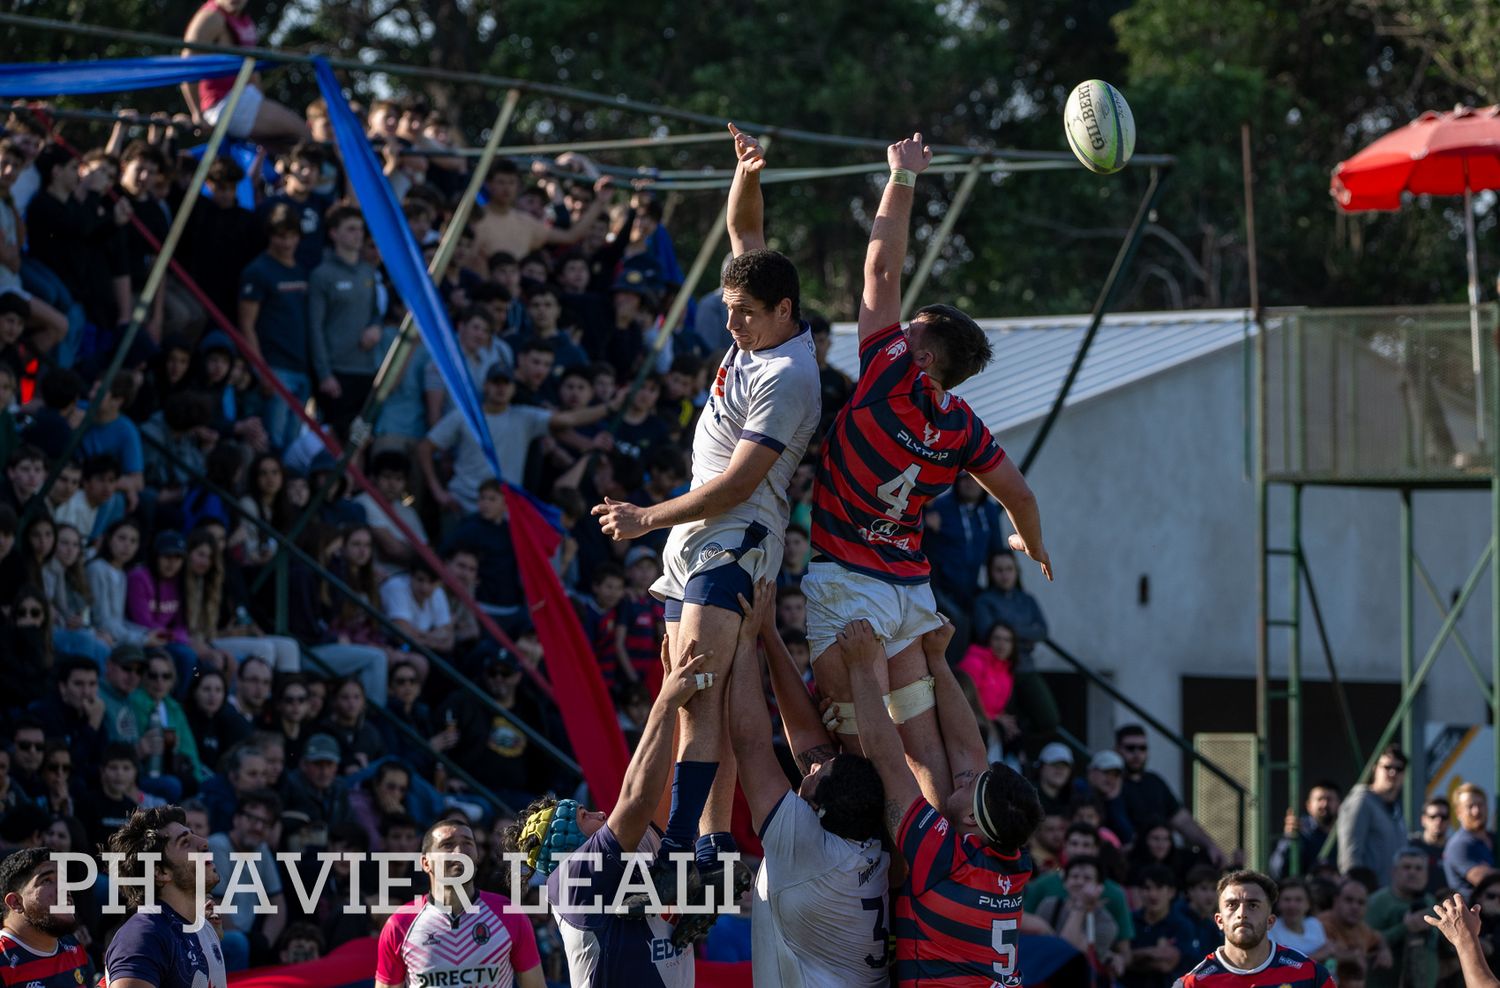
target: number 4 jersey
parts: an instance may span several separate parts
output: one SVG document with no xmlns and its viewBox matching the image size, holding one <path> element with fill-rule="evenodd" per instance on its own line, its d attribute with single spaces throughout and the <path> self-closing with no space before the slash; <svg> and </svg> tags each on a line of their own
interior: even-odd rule
<svg viewBox="0 0 1500 988">
<path fill-rule="evenodd" d="M 941 813 L 919 796 L 907 810 L 895 839 L 909 868 L 907 880 L 896 898 L 895 919 L 896 951 L 896 984 L 902 988 L 1016 988 L 1021 982 L 1017 951 L 1024 887 L 1031 876 L 1032 862 L 1024 850 L 1007 857 L 977 835 L 962 833 L 951 826 Z"/>
<path fill-rule="evenodd" d="M 923 510 L 928 501 L 946 491 L 963 471 L 982 474 L 1002 463 L 1005 453 L 963 400 L 948 392 L 939 397 L 934 383 L 916 366 L 899 322 L 872 335 L 860 345 L 861 372 L 853 398 L 840 410 L 821 450 L 813 508 L 812 544 L 816 550 L 845 567 L 896 583 L 922 583 L 929 578 L 929 564 L 921 549 Z"/>
</svg>

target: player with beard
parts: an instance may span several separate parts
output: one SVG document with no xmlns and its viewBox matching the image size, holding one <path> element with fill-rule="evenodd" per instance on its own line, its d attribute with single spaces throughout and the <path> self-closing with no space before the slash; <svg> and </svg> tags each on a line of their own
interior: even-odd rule
<svg viewBox="0 0 1500 988">
<path fill-rule="evenodd" d="M 1275 944 L 1267 936 L 1276 919 L 1273 912 L 1278 893 L 1276 883 L 1265 874 L 1241 869 L 1224 875 L 1218 882 L 1215 922 L 1223 933 L 1225 942 L 1187 974 L 1177 981 L 1173 988 L 1321 988 L 1332 983 L 1328 970 L 1292 948 Z"/>
<path fill-rule="evenodd" d="M 105 952 L 105 988 L 227 988 L 227 974 L 218 934 L 214 928 L 209 890 L 220 881 L 205 837 L 188 829 L 183 808 L 171 805 L 139 810 L 109 839 L 107 850 L 121 855 L 117 875 L 122 879 L 152 879 L 155 889 L 156 911 L 143 911 L 144 890 L 140 884 L 120 883 L 127 902 L 137 910 L 121 926 Z"/>
<path fill-rule="evenodd" d="M 82 984 L 93 984 L 94 976 L 91 962 L 73 934 L 80 922 L 72 911 L 72 895 L 59 893 L 57 866 L 46 849 L 32 848 L 16 852 L 0 863 L 0 889 L 6 913 L 0 932 L 0 986 L 25 985 L 35 988 L 75 988 Z"/>
</svg>

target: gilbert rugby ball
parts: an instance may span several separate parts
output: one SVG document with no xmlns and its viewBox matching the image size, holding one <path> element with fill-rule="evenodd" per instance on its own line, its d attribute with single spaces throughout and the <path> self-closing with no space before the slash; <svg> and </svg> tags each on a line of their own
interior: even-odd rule
<svg viewBox="0 0 1500 988">
<path fill-rule="evenodd" d="M 1099 80 L 1088 80 L 1075 87 L 1067 99 L 1064 114 L 1065 131 L 1070 148 L 1084 166 L 1095 173 L 1110 174 L 1123 168 L 1133 153 L 1136 135 L 1132 112 L 1122 94 L 1109 83 Z"/>
</svg>

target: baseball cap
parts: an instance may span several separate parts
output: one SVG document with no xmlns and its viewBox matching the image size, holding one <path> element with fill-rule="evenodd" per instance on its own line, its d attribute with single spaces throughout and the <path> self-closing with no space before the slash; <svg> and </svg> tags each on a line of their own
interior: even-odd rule
<svg viewBox="0 0 1500 988">
<path fill-rule="evenodd" d="M 1124 763 L 1122 757 L 1116 752 L 1110 749 L 1105 749 L 1097 752 L 1093 755 L 1088 769 L 1106 772 L 1124 770 Z"/>
<path fill-rule="evenodd" d="M 146 663 L 147 659 L 144 651 L 139 645 L 131 643 L 124 643 L 115 647 L 109 654 L 108 661 L 123 667 L 137 666 L 142 668 Z"/>
<path fill-rule="evenodd" d="M 156 556 L 182 556 L 186 554 L 186 541 L 181 533 L 173 530 L 161 531 L 156 537 L 154 544 Z"/>
<path fill-rule="evenodd" d="M 337 762 L 341 760 L 341 752 L 337 741 L 329 735 L 323 734 L 316 734 L 309 739 L 303 753 L 303 759 L 307 761 L 330 761 Z"/>
<path fill-rule="evenodd" d="M 646 558 L 660 563 L 660 558 L 657 553 L 651 546 L 638 545 L 631 548 L 625 556 L 624 564 L 627 569 Z"/>
<path fill-rule="evenodd" d="M 509 381 L 513 380 L 512 374 L 507 366 L 501 362 L 497 362 L 490 365 L 485 374 L 485 381 Z"/>
<path fill-rule="evenodd" d="M 507 671 L 515 671 L 519 668 L 519 664 L 514 654 L 508 649 L 499 646 L 486 650 L 482 660 L 482 667 L 485 672 L 489 672 L 497 668 L 502 668 Z"/>
<path fill-rule="evenodd" d="M 1060 742 L 1051 742 L 1044 746 L 1039 755 L 1038 760 L 1039 764 L 1065 763 L 1071 766 L 1074 762 L 1074 757 L 1070 747 Z"/>
</svg>

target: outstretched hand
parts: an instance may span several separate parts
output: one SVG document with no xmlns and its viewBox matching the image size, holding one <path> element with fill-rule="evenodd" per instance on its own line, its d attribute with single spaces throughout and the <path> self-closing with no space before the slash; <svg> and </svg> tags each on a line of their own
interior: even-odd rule
<svg viewBox="0 0 1500 988">
<path fill-rule="evenodd" d="M 1423 919 L 1430 926 L 1437 928 L 1450 943 L 1457 947 L 1463 942 L 1477 939 L 1481 924 L 1479 906 L 1467 907 L 1461 895 L 1455 894 L 1451 898 L 1437 903 L 1432 909 L 1436 916 L 1424 915 Z"/>
<path fill-rule="evenodd" d="M 681 659 L 671 665 L 664 676 L 660 697 L 674 709 L 680 708 L 693 698 L 699 690 L 706 688 L 704 683 L 711 683 L 711 679 L 700 679 L 704 666 L 713 656 L 712 650 L 697 655 L 698 643 L 695 639 L 688 642 Z"/>
<path fill-rule="evenodd" d="M 736 156 L 742 168 L 748 173 L 754 174 L 763 169 L 765 165 L 764 150 L 756 137 L 741 132 L 732 122 L 727 125 L 734 139 Z"/>
<path fill-rule="evenodd" d="M 736 595 L 744 616 L 739 633 L 740 641 L 753 642 L 758 638 L 769 614 L 773 611 L 776 594 L 774 584 L 768 580 L 761 580 L 756 583 L 753 593 L 753 601 L 747 600 L 743 594 Z"/>
<path fill-rule="evenodd" d="M 1040 545 L 1034 547 L 1028 546 L 1024 539 L 1018 534 L 1011 534 L 1008 540 L 1010 547 L 1017 552 L 1024 553 L 1038 563 L 1043 573 L 1049 582 L 1054 579 L 1049 556 L 1045 548 Z"/>
<path fill-rule="evenodd" d="M 852 622 L 836 635 L 839 647 L 842 660 L 850 670 L 870 665 L 885 658 L 884 648 L 869 622 L 863 619 L 859 619 Z"/>
<path fill-rule="evenodd" d="M 910 138 L 899 141 L 889 146 L 887 151 L 888 163 L 892 169 L 902 168 L 917 174 L 924 171 L 931 161 L 932 149 L 924 144 L 921 133 L 917 132 Z"/>
</svg>

